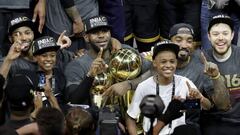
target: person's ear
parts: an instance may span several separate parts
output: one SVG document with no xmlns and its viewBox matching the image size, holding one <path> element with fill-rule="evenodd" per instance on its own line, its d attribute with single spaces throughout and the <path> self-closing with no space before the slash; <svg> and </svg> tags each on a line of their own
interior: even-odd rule
<svg viewBox="0 0 240 135">
<path fill-rule="evenodd" d="M 37 62 L 37 56 L 33 56 L 33 61 L 36 62 Z"/>
<path fill-rule="evenodd" d="M 10 43 L 13 43 L 13 37 L 12 36 L 8 36 Z"/>
<path fill-rule="evenodd" d="M 210 30 L 207 35 L 208 35 L 208 39 L 210 40 Z"/>
<path fill-rule="evenodd" d="M 157 63 L 155 58 L 152 63 L 153 63 L 153 66 L 154 68 L 157 67 Z"/>
<path fill-rule="evenodd" d="M 235 34 L 233 30 L 231 37 L 231 42 L 233 39 Z"/>
<path fill-rule="evenodd" d="M 86 32 L 83 36 L 86 43 L 87 42 L 88 44 L 89 40 L 88 34 L 86 34 Z"/>
</svg>

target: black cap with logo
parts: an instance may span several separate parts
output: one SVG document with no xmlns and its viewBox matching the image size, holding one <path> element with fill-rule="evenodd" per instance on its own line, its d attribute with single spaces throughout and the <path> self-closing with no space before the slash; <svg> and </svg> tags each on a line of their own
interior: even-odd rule
<svg viewBox="0 0 240 135">
<path fill-rule="evenodd" d="M 56 44 L 56 42 L 54 38 L 49 36 L 44 36 L 42 37 L 41 37 L 35 40 L 32 47 L 32 51 L 33 55 L 36 55 L 41 54 L 49 50 L 53 50 L 56 51 L 60 49 L 60 46 Z"/>
<path fill-rule="evenodd" d="M 32 30 L 34 29 L 34 25 L 32 21 L 32 19 L 31 21 L 28 17 L 24 16 L 19 16 L 14 18 L 9 22 L 9 26 L 8 33 L 10 36 L 14 30 L 20 27 L 25 26 L 26 26 L 32 29 Z"/>
<path fill-rule="evenodd" d="M 234 26 L 233 22 L 230 16 L 223 14 L 218 14 L 220 15 L 213 16 L 208 26 L 208 31 L 210 31 L 211 27 L 216 24 L 221 23 L 223 23 L 229 25 L 229 26 L 231 29 L 232 31 L 234 27 Z"/>
<path fill-rule="evenodd" d="M 178 57 L 178 53 L 180 49 L 178 45 L 170 41 L 166 40 L 165 41 L 159 42 L 155 44 L 153 51 L 152 59 L 154 60 L 158 53 L 165 50 L 170 50 L 176 54 L 176 57 Z"/>
<path fill-rule="evenodd" d="M 104 27 L 111 29 L 111 27 L 108 22 L 107 18 L 104 16 L 97 16 L 90 18 L 85 21 L 85 32 L 87 33 L 94 29 Z"/>
</svg>

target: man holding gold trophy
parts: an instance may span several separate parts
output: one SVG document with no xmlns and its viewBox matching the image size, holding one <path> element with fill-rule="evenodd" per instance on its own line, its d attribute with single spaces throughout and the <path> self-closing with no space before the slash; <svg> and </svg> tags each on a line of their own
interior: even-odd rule
<svg viewBox="0 0 240 135">
<path fill-rule="evenodd" d="M 110 93 L 112 91 L 117 91 L 120 93 L 124 92 L 128 90 L 136 88 L 137 84 L 144 79 L 145 74 L 149 74 L 149 72 L 144 72 L 150 68 L 151 62 L 146 61 L 142 61 L 142 59 L 138 53 L 134 49 L 129 46 L 116 42 L 113 44 L 110 31 L 111 27 L 108 23 L 106 17 L 102 16 L 97 16 L 88 19 L 85 23 L 85 33 L 84 38 L 87 43 L 89 48 L 87 52 L 82 56 L 76 59 L 71 62 L 66 66 L 65 75 L 67 79 L 67 87 L 66 89 L 67 101 L 73 104 L 86 104 L 90 106 L 96 106 L 101 107 L 103 96 L 102 98 L 102 93 L 108 89 Z M 118 103 L 121 102 L 126 105 L 127 100 L 117 100 Z M 131 97 L 131 94 L 126 94 L 129 95 L 128 102 Z M 142 73 L 145 73 L 140 76 L 138 76 Z M 111 94 L 109 93 L 104 95 L 107 97 L 106 95 Z"/>
</svg>

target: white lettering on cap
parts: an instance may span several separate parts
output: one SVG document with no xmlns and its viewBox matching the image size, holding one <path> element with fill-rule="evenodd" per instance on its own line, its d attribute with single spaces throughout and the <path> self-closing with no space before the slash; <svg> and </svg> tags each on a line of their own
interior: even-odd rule
<svg viewBox="0 0 240 135">
<path fill-rule="evenodd" d="M 157 46 L 165 44 L 169 44 L 172 43 L 172 42 L 168 40 L 164 40 L 164 41 L 159 42 L 155 45 Z"/>
<path fill-rule="evenodd" d="M 37 42 L 38 44 L 39 51 L 41 49 L 49 46 L 49 44 L 53 44 L 54 40 L 51 36 L 50 38 L 48 38 L 42 39 Z"/>
<path fill-rule="evenodd" d="M 229 18 L 231 17 L 221 14 L 223 15 L 218 15 L 213 17 L 213 19 L 220 18 Z"/>
<path fill-rule="evenodd" d="M 91 28 L 98 26 L 101 26 L 104 25 L 102 26 L 107 25 L 107 22 L 105 17 L 96 17 L 98 18 L 94 18 L 90 19 L 90 24 Z"/>
<path fill-rule="evenodd" d="M 19 18 L 15 18 L 15 19 L 11 21 L 11 24 L 12 26 L 21 22 L 26 21 L 29 19 L 26 17 L 17 17 Z"/>
<path fill-rule="evenodd" d="M 193 30 L 187 27 L 183 27 L 179 29 L 178 28 L 177 34 L 188 34 L 193 35 L 194 34 Z"/>
</svg>

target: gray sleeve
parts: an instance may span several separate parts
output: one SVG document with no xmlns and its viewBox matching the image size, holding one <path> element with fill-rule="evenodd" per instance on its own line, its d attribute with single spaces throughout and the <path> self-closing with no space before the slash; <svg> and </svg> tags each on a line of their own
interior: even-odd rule
<svg viewBox="0 0 240 135">
<path fill-rule="evenodd" d="M 142 68 L 141 73 L 144 73 L 151 69 L 152 65 L 152 62 L 148 60 L 147 60 L 141 56 L 142 60 L 142 65 L 141 70 Z"/>
<path fill-rule="evenodd" d="M 76 85 L 80 84 L 80 83 L 84 78 L 87 73 L 87 71 L 83 69 L 85 68 L 82 66 L 83 64 L 80 65 L 77 61 L 73 61 L 69 63 L 66 67 L 64 73 L 67 81 L 66 86 L 67 87 L 72 84 L 78 84 Z"/>
</svg>

